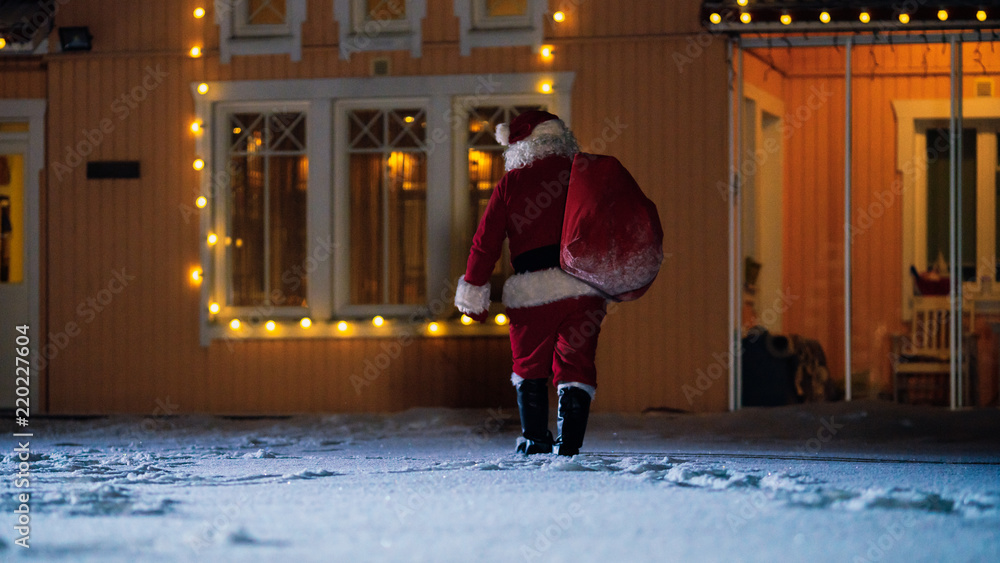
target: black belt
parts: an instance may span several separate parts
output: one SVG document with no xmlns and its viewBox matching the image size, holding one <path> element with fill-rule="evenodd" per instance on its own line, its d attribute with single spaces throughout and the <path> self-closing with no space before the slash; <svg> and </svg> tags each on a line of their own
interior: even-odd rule
<svg viewBox="0 0 1000 563">
<path fill-rule="evenodd" d="M 523 252 L 511 260 L 516 274 L 537 271 L 559 267 L 560 265 L 560 244 L 555 244 L 537 248 Z"/>
</svg>

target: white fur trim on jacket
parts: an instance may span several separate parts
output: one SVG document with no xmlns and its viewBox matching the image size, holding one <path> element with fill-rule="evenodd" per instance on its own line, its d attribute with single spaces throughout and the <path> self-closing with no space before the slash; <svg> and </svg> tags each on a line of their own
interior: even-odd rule
<svg viewBox="0 0 1000 563">
<path fill-rule="evenodd" d="M 519 384 L 525 380 L 515 372 L 511 372 L 511 382 L 512 384 L 515 388 L 521 385 Z"/>
<path fill-rule="evenodd" d="M 592 402 L 595 398 L 596 394 L 596 388 L 592 386 L 579 382 L 568 382 L 564 383 L 560 383 L 557 388 L 560 393 L 564 388 L 575 387 L 581 389 L 586 392 L 590 395 Z"/>
<path fill-rule="evenodd" d="M 513 308 L 531 307 L 555 302 L 564 299 L 592 295 L 602 295 L 599 291 L 565 272 L 558 267 L 544 270 L 513 275 L 506 280 L 503 291 L 503 302 L 506 307 Z"/>
<path fill-rule="evenodd" d="M 482 286 L 475 286 L 465 281 L 464 276 L 459 278 L 455 298 L 455 305 L 461 312 L 470 315 L 479 314 L 489 309 L 490 301 L 490 284 L 488 283 Z"/>
<path fill-rule="evenodd" d="M 567 128 L 562 120 L 552 119 L 539 124 L 533 129 L 531 134 L 526 138 L 509 145 L 504 152 L 505 167 L 507 171 L 526 167 L 536 160 L 553 155 L 562 155 L 572 159 L 579 151 L 579 146 L 572 132 Z M 501 130 L 498 125 L 497 137 L 499 143 Z"/>
</svg>

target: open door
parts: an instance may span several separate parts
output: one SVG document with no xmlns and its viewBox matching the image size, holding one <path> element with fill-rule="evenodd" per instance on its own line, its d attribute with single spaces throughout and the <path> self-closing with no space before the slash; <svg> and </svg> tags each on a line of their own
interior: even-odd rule
<svg viewBox="0 0 1000 563">
<path fill-rule="evenodd" d="M 35 368 L 38 352 L 43 344 L 42 329 L 39 323 L 39 174 L 42 167 L 44 101 L 0 101 L 0 313 L 0 339 L 5 345 L 0 347 L 0 409 L 26 408 L 36 413 L 44 409 L 43 398 L 39 394 L 39 374 Z M 18 354 L 27 347 L 28 355 Z"/>
</svg>

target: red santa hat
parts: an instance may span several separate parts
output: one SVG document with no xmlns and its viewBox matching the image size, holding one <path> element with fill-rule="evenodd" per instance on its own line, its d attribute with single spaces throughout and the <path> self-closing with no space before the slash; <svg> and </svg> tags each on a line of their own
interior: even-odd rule
<svg viewBox="0 0 1000 563">
<path fill-rule="evenodd" d="M 537 110 L 532 110 L 522 113 L 511 120 L 510 124 L 503 123 L 498 125 L 496 129 L 496 141 L 503 146 L 508 146 L 525 139 L 532 135 L 538 125 L 553 120 L 559 120 L 558 116 L 545 111 Z"/>
</svg>

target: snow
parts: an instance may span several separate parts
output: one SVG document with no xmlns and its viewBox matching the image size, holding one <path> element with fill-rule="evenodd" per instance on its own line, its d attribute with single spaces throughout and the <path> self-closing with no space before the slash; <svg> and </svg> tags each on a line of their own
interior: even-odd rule
<svg viewBox="0 0 1000 563">
<path fill-rule="evenodd" d="M 13 478 L 4 479 L 0 499 L 4 521 L 0 559 L 8 561 L 674 561 L 993 561 L 1000 559 L 1000 410 L 950 411 L 866 402 L 747 410 L 723 414 L 593 415 L 582 454 L 569 459 L 551 455 L 522 456 L 513 453 L 518 413 L 508 408 L 485 410 L 418 409 L 395 414 L 235 418 L 205 416 L 32 419 L 30 550 L 14 545 L 15 488 Z M 18 461 L 11 449 L 3 455 L 2 468 L 12 478 Z"/>
</svg>

